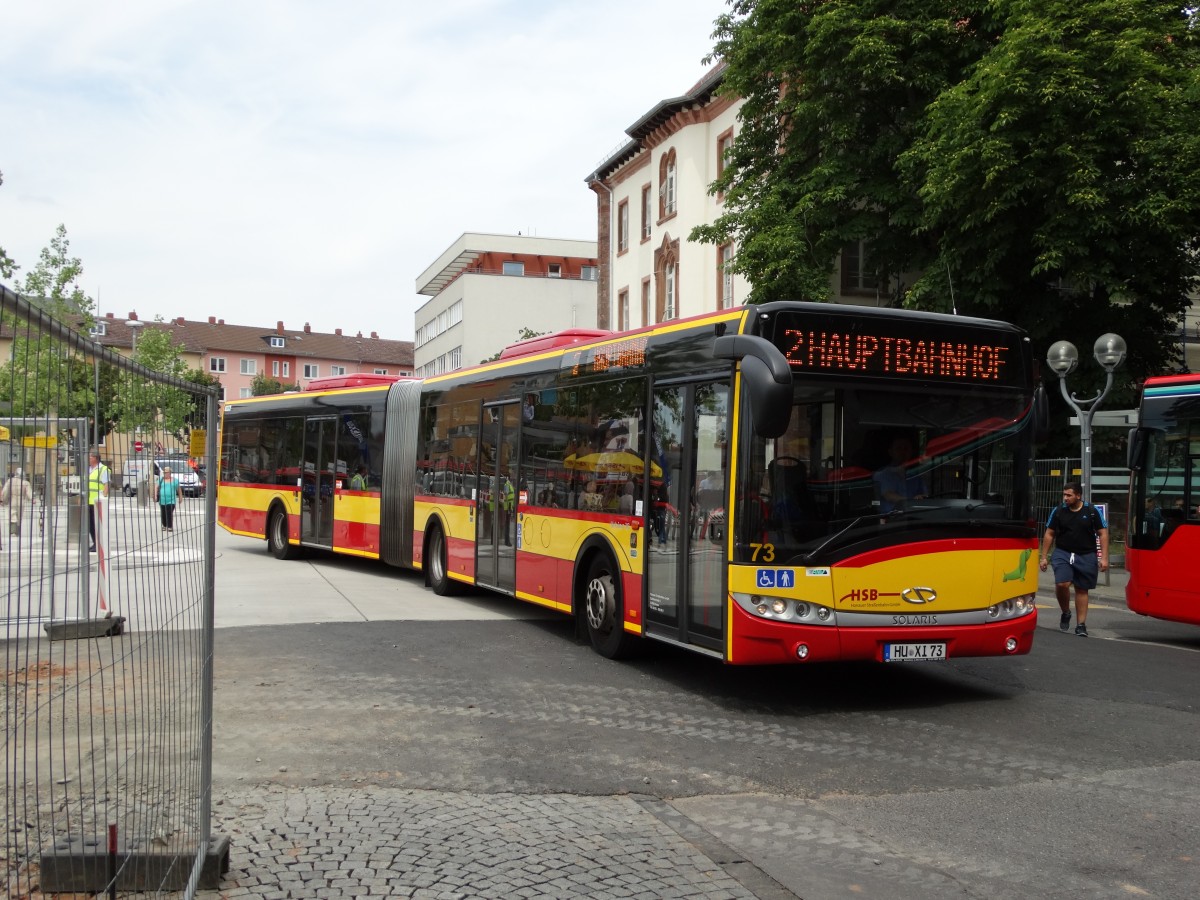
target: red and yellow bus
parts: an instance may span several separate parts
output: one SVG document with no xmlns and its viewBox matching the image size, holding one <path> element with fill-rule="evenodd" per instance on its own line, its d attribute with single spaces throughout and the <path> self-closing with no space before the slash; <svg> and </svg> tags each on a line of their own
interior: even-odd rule
<svg viewBox="0 0 1200 900">
<path fill-rule="evenodd" d="M 1131 432 L 1128 463 L 1131 470 L 1126 558 L 1129 575 L 1125 596 L 1130 610 L 1143 615 L 1190 624 L 1200 624 L 1200 588 L 1195 575 L 1195 560 L 1200 557 L 1200 374 L 1151 377 L 1143 385 L 1137 428 Z"/>
<path fill-rule="evenodd" d="M 225 403 L 218 513 L 226 530 L 263 539 L 279 558 L 312 548 L 370 557 L 421 571 L 436 594 L 476 585 L 574 616 L 598 653 L 617 658 L 647 639 L 674 644 L 736 664 L 853 660 L 920 661 L 1029 652 L 1036 624 L 1036 526 L 1031 507 L 1032 437 L 1044 406 L 1027 335 L 1001 322 L 908 311 L 779 302 L 681 319 L 626 333 L 575 330 L 526 340 L 507 349 L 497 361 L 431 378 L 369 384 L 328 381 L 317 390 Z"/>
</svg>

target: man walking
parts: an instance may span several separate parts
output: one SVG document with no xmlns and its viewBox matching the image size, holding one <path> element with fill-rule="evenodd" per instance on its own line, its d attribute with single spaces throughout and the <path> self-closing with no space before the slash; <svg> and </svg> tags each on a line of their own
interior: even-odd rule
<svg viewBox="0 0 1200 900">
<path fill-rule="evenodd" d="M 1062 505 L 1055 507 L 1049 516 L 1043 540 L 1040 568 L 1044 572 L 1049 565 L 1053 567 L 1056 597 L 1061 611 L 1059 630 L 1069 631 L 1071 618 L 1070 595 L 1072 584 L 1075 588 L 1076 636 L 1088 637 L 1086 624 L 1089 591 L 1096 586 L 1099 571 L 1108 571 L 1108 527 L 1103 515 L 1098 509 L 1083 501 L 1081 483 L 1073 481 L 1064 485 Z M 1049 548 L 1054 547 L 1052 556 Z"/>
</svg>

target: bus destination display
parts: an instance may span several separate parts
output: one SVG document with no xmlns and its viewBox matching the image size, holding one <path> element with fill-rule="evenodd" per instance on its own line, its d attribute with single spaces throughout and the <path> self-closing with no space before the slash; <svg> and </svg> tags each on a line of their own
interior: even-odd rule
<svg viewBox="0 0 1200 900">
<path fill-rule="evenodd" d="M 830 375 L 878 376 L 891 378 L 999 384 L 1019 384 L 1021 359 L 1016 336 L 1008 343 L 1005 335 L 992 332 L 978 338 L 968 330 L 946 328 L 937 323 L 929 323 L 928 332 L 919 334 L 896 334 L 882 321 L 874 330 L 867 330 L 860 320 L 854 329 L 838 330 L 835 317 L 832 328 L 827 319 L 819 328 L 797 320 L 777 322 L 775 341 L 794 371 Z"/>
<path fill-rule="evenodd" d="M 646 348 L 647 342 L 645 337 L 638 337 L 613 342 L 598 346 L 565 354 L 563 360 L 563 368 L 568 375 L 575 376 L 606 373 L 615 370 L 644 368 L 646 363 Z"/>
</svg>

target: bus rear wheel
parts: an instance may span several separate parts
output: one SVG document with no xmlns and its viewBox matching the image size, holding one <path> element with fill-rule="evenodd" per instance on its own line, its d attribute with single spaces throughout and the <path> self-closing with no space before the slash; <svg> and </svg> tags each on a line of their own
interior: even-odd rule
<svg viewBox="0 0 1200 900">
<path fill-rule="evenodd" d="M 277 559 L 284 560 L 294 558 L 297 554 L 296 549 L 289 543 L 289 530 L 287 514 L 278 507 L 271 512 L 268 524 L 267 535 L 268 549 Z"/>
<path fill-rule="evenodd" d="M 582 589 L 583 612 L 589 637 L 595 651 L 608 659 L 617 659 L 630 654 L 634 640 L 623 631 L 623 604 L 619 589 L 620 571 L 606 554 L 598 554 L 590 563 L 587 576 Z"/>
<path fill-rule="evenodd" d="M 429 583 L 435 593 L 441 596 L 447 596 L 456 593 L 457 583 L 450 579 L 448 573 L 448 545 L 443 531 L 440 526 L 434 526 L 430 534 L 428 550 L 426 557 L 428 572 Z"/>
</svg>

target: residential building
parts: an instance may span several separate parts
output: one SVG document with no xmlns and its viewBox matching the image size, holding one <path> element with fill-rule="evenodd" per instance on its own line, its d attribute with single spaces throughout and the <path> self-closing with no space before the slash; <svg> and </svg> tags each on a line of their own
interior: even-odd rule
<svg viewBox="0 0 1200 900">
<path fill-rule="evenodd" d="M 123 355 L 131 355 L 138 339 L 150 330 L 167 330 L 181 350 L 181 358 L 187 368 L 210 372 L 221 384 L 223 399 L 250 397 L 253 378 L 261 373 L 278 380 L 282 384 L 304 386 L 315 378 L 364 373 L 405 376 L 413 375 L 413 343 L 381 338 L 376 332 L 351 334 L 314 332 L 307 322 L 301 329 L 288 329 L 281 320 L 272 327 L 234 325 L 212 316 L 206 321 L 193 321 L 181 317 L 164 322 L 140 320 L 135 312 L 119 317 L 110 312 L 95 319 L 90 331 L 96 343 Z M 126 459 L 133 456 L 138 434 L 109 434 L 104 440 L 103 457 L 115 473 L 120 472 Z M 7 322 L 0 329 L 0 361 L 10 358 L 13 329 Z M 183 445 L 149 448 L 144 452 L 187 452 Z"/>
<path fill-rule="evenodd" d="M 738 249 L 731 244 L 716 246 L 689 241 L 688 236 L 695 226 L 713 222 L 721 214 L 724 196 L 709 194 L 709 187 L 722 172 L 725 152 L 736 138 L 741 99 L 717 94 L 726 67 L 720 62 L 683 95 L 660 101 L 626 130 L 629 139 L 586 178 L 589 187 L 597 194 L 599 273 L 597 327 L 622 330 L 742 304 L 749 288 L 745 279 L 724 269 Z M 862 244 L 844 249 L 831 278 L 829 299 L 839 302 L 886 306 L 895 287 L 874 276 L 866 250 Z"/>
<path fill-rule="evenodd" d="M 336 328 L 333 334 L 313 331 L 307 322 L 301 329 L 287 329 L 281 320 L 273 328 L 230 324 L 211 315 L 206 322 L 189 320 L 181 317 L 164 322 L 141 322 L 133 312 L 123 319 L 107 313 L 95 321 L 94 334 L 99 343 L 122 352 L 132 351 L 135 334 L 150 328 L 169 331 L 175 343 L 182 347 L 182 356 L 187 366 L 207 372 L 220 381 L 224 399 L 250 397 L 253 380 L 260 373 L 283 383 L 303 387 L 312 379 L 338 375 L 369 373 L 404 376 L 413 374 L 412 342 L 383 339 L 377 333 L 348 335 Z"/>
<path fill-rule="evenodd" d="M 430 298 L 416 311 L 413 359 L 417 376 L 424 377 L 473 365 L 491 357 L 521 338 L 523 328 L 542 334 L 571 328 L 596 328 L 596 287 L 599 270 L 595 242 L 530 236 L 469 233 L 463 234 L 416 279 L 416 292 Z"/>
</svg>

